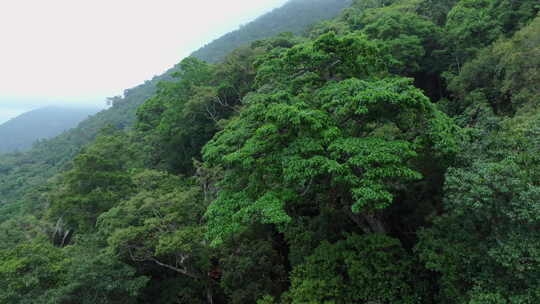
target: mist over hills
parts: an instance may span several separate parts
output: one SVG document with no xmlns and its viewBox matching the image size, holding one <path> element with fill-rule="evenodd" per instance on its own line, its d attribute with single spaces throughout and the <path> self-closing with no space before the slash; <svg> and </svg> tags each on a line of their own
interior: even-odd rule
<svg viewBox="0 0 540 304">
<path fill-rule="evenodd" d="M 81 121 L 98 112 L 98 108 L 73 108 L 65 107 L 51 106 L 28 111 L 0 125 L 0 153 L 5 153 L 19 151 L 24 151 L 32 147 L 32 144 L 38 140 L 49 139 L 77 126 Z"/>
</svg>

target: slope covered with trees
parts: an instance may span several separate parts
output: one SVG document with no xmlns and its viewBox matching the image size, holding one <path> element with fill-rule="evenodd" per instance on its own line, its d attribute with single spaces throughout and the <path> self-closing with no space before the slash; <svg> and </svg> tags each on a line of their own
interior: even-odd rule
<svg viewBox="0 0 540 304">
<path fill-rule="evenodd" d="M 80 122 L 99 111 L 96 109 L 88 109 L 53 107 L 48 107 L 30 111 L 12 119 L 0 125 L 0 153 L 4 153 L 11 152 L 28 150 L 37 140 L 48 139 L 57 136 L 63 132 L 75 127 Z"/>
<path fill-rule="evenodd" d="M 129 129 L 135 122 L 137 109 L 158 90 L 158 84 L 163 81 L 171 80 L 174 74 L 178 72 L 180 65 L 176 65 L 161 75 L 155 77 L 136 87 L 125 90 L 123 95 L 109 98 L 107 102 L 111 107 L 85 120 L 77 127 L 72 129 L 57 137 L 39 142 L 29 152 L 0 156 L 0 209 L 5 209 L 0 214 L 0 219 L 14 212 L 20 212 L 20 206 L 25 205 L 30 192 L 44 185 L 46 181 L 67 166 L 69 162 L 80 151 L 83 146 L 92 142 L 102 129 Z M 275 25 L 279 23 L 278 31 L 293 32 L 298 32 L 311 23 L 336 16 L 345 5 L 346 0 L 321 1 L 318 5 L 312 5 L 311 1 L 293 0 L 282 7 L 274 10 L 245 25 L 239 30 L 226 35 L 228 42 L 224 46 L 219 39 L 203 47 L 200 52 L 195 52 L 195 56 L 203 60 L 216 60 L 223 57 L 233 49 L 248 44 L 255 39 L 266 38 L 276 34 Z M 210 48 L 213 54 L 209 57 L 203 53 Z M 253 35 L 245 35 L 245 33 L 258 33 Z M 300 14 L 302 18 L 295 18 Z"/>
<path fill-rule="evenodd" d="M 237 48 L 217 64 L 190 58 L 183 60 L 173 78 L 158 85 L 155 93 L 140 106 L 132 129 L 106 128 L 51 180 L 24 193 L 26 198 L 19 206 L 25 215 L 5 217 L 0 227 L 0 303 L 248 303 L 267 304 L 336 303 L 412 303 L 513 304 L 540 302 L 540 157 L 540 111 L 538 83 L 540 56 L 540 6 L 536 0 L 356 0 L 334 19 L 313 25 L 305 35 L 282 34 Z"/>
<path fill-rule="evenodd" d="M 297 34 L 303 33 L 307 27 L 318 21 L 332 18 L 339 14 L 341 10 L 350 5 L 353 0 L 290 0 L 281 7 L 277 8 L 270 12 L 241 27 L 235 31 L 229 33 L 204 46 L 192 54 L 192 56 L 204 61 L 213 63 L 221 61 L 229 53 L 241 46 L 257 40 L 277 35 L 283 32 L 291 32 Z"/>
</svg>

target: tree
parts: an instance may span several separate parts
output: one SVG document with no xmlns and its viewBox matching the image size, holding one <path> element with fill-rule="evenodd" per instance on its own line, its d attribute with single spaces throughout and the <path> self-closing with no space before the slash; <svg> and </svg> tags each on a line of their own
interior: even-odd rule
<svg viewBox="0 0 540 304">
<path fill-rule="evenodd" d="M 449 12 L 446 26 L 447 30 L 446 38 L 448 47 L 453 54 L 454 67 L 459 73 L 466 61 L 470 59 L 481 49 L 497 39 L 502 33 L 500 25 L 488 12 L 487 8 L 489 7 L 492 0 L 483 0 L 479 1 L 473 0 L 462 0 Z"/>
<path fill-rule="evenodd" d="M 373 234 L 364 236 L 354 235 L 349 235 L 345 240 L 332 244 L 324 242 L 315 250 L 314 254 L 306 258 L 306 262 L 292 270 L 291 278 L 292 284 L 290 291 L 286 294 L 284 303 L 298 304 L 303 303 L 333 303 L 337 304 L 354 303 L 419 303 L 419 296 L 415 295 L 413 283 L 417 291 L 422 282 L 409 280 L 413 265 L 412 260 L 401 247 L 399 241 L 382 235 Z"/>
<path fill-rule="evenodd" d="M 510 36 L 522 26 L 535 17 L 540 8 L 535 0 L 516 1 L 508 0 L 460 0 L 449 13 L 446 26 L 447 31 L 446 40 L 447 45 L 454 58 L 454 68 L 459 73 L 465 62 L 471 59 L 483 48 L 491 44 L 503 35 Z"/>
<path fill-rule="evenodd" d="M 93 230 L 98 216 L 112 207 L 119 201 L 130 196 L 132 188 L 130 175 L 127 170 L 131 161 L 132 152 L 128 149 L 127 138 L 123 133 L 101 136 L 82 153 L 73 160 L 73 167 L 62 175 L 61 183 L 51 194 L 51 205 L 48 211 L 50 217 L 55 221 L 60 217 L 70 228 L 85 232 Z"/>
<path fill-rule="evenodd" d="M 195 299 L 212 298 L 213 281 L 208 275 L 211 269 L 211 252 L 204 239 L 206 228 L 202 223 L 205 204 L 200 188 L 193 186 L 179 178 L 162 172 L 148 170 L 141 172 L 133 177 L 135 185 L 139 192 L 129 199 L 121 202 L 116 206 L 101 215 L 98 222 L 99 231 L 107 238 L 108 246 L 111 253 L 126 262 L 142 265 L 149 263 L 161 269 L 161 272 L 170 272 L 187 280 L 196 281 L 194 289 L 189 291 Z"/>
<path fill-rule="evenodd" d="M 439 63 L 432 59 L 435 56 L 433 52 L 440 48 L 441 30 L 434 24 L 430 21 L 414 13 L 404 13 L 397 10 L 387 10 L 379 15 L 377 19 L 365 26 L 363 30 L 370 38 L 380 40 L 387 49 L 395 61 L 391 66 L 393 71 L 397 74 L 407 76 L 411 76 L 421 71 L 423 67 L 435 68 Z"/>
<path fill-rule="evenodd" d="M 146 284 L 149 279 L 137 274 L 134 268 L 121 262 L 114 256 L 104 251 L 102 242 L 94 235 L 77 238 L 75 245 L 71 245 L 62 250 L 66 257 L 60 265 L 64 272 L 62 276 L 63 283 L 48 293 L 49 303 L 67 304 L 76 302 L 82 304 L 107 304 L 136 303 L 141 290 Z"/>
<path fill-rule="evenodd" d="M 51 303 L 48 293 L 55 288 L 59 287 L 63 283 L 62 276 L 65 271 L 61 265 L 65 257 L 61 249 L 54 247 L 45 240 L 39 239 L 23 243 L 9 249 L 0 250 L 0 259 L 2 262 L 0 265 L 0 301 L 4 303 L 16 303 L 25 304 L 36 303 L 40 304 Z"/>
<path fill-rule="evenodd" d="M 449 169 L 446 179 L 445 189 L 444 212 L 434 219 L 434 226 L 420 231 L 420 241 L 416 250 L 428 269 L 438 272 L 440 276 L 438 285 L 441 286 L 439 298 L 442 303 L 533 303 L 539 301 L 540 271 L 540 244 L 539 240 L 540 210 L 537 203 L 540 199 L 540 165 L 539 150 L 540 136 L 539 113 L 537 108 L 533 114 L 528 113 L 503 122 L 495 129 L 482 132 L 480 139 L 474 138 L 465 146 L 460 167 Z"/>
<path fill-rule="evenodd" d="M 439 26 L 444 26 L 446 22 L 447 16 L 449 12 L 456 4 L 460 0 L 423 0 L 419 2 L 416 10 L 420 15 L 428 17 L 431 21 Z"/>
<path fill-rule="evenodd" d="M 475 163 L 471 169 L 450 171 L 447 182 L 447 213 L 438 219 L 434 228 L 426 230 L 421 234 L 420 253 L 428 268 L 441 273 L 441 300 L 445 303 L 471 303 L 490 294 L 504 303 L 538 302 L 540 263 L 538 235 L 537 231 L 539 215 L 534 203 L 540 199 L 540 187 L 524 176 L 523 170 L 513 160 L 509 159 L 499 163 Z"/>
<path fill-rule="evenodd" d="M 450 87 L 458 99 L 456 103 L 463 109 L 471 105 L 470 101 L 474 95 L 481 94 L 485 96 L 495 113 L 499 115 L 512 115 L 520 108 L 531 108 L 531 102 L 540 97 L 540 89 L 535 84 L 540 81 L 537 71 L 539 67 L 540 45 L 539 35 L 540 31 L 540 17 L 535 19 L 528 25 L 515 34 L 511 39 L 499 41 L 481 51 L 475 59 L 464 65 L 460 74 L 451 81 Z"/>
<path fill-rule="evenodd" d="M 244 102 L 245 108 L 204 149 L 204 157 L 211 165 L 224 167 L 225 173 L 217 198 L 208 209 L 209 233 L 215 244 L 222 242 L 224 237 L 241 230 L 244 225 L 255 222 L 276 224 L 289 222 L 294 211 L 322 202 L 351 211 L 350 215 L 365 231 L 384 232 L 384 226 L 377 218 L 378 212 L 393 203 L 393 190 L 410 181 L 420 179 L 421 175 L 411 164 L 425 149 L 432 149 L 442 157 L 453 152 L 456 147 L 452 135 L 452 123 L 430 103 L 422 93 L 410 85 L 410 80 L 399 78 L 389 78 L 366 80 L 356 79 L 354 75 L 365 78 L 381 73 L 375 69 L 379 60 L 374 46 L 359 36 L 337 37 L 328 33 L 313 43 L 295 47 L 259 68 L 258 81 L 267 80 L 259 93 L 250 95 Z"/>
<path fill-rule="evenodd" d="M 215 273 L 216 277 L 219 281 L 224 293 L 228 296 L 227 303 L 237 304 L 246 303 L 254 303 L 264 295 L 272 295 L 278 297 L 288 288 L 287 258 L 280 249 L 280 244 L 276 237 L 276 232 L 265 225 L 259 225 L 240 235 L 238 235 L 232 240 L 219 248 L 219 258 Z"/>
</svg>

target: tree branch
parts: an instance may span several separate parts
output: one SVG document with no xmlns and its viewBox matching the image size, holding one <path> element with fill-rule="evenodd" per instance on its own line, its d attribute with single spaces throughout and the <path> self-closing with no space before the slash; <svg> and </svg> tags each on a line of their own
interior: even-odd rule
<svg viewBox="0 0 540 304">
<path fill-rule="evenodd" d="M 169 269 L 195 279 L 200 279 L 202 278 L 198 275 L 196 275 L 187 271 L 187 270 L 179 268 L 163 263 L 158 260 L 154 258 L 150 258 L 150 260 L 154 262 L 158 265 Z"/>
</svg>

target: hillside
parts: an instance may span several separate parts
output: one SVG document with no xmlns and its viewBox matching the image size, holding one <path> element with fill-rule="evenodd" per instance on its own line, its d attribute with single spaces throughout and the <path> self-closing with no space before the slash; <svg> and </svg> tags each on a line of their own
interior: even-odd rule
<svg viewBox="0 0 540 304">
<path fill-rule="evenodd" d="M 229 33 L 208 44 L 190 55 L 204 61 L 215 63 L 221 61 L 229 53 L 240 46 L 245 45 L 251 42 L 273 36 L 283 32 L 291 32 L 296 34 L 300 34 L 305 31 L 307 27 L 320 20 L 324 20 L 332 18 L 337 15 L 345 8 L 351 4 L 353 0 L 291 0 L 281 7 L 274 10 L 241 27 L 237 30 Z"/>
<path fill-rule="evenodd" d="M 3 208 L 16 208 L 18 202 L 28 193 L 30 189 L 34 189 L 58 172 L 78 153 L 83 146 L 91 142 L 103 128 L 110 127 L 117 129 L 129 128 L 135 120 L 137 108 L 147 99 L 155 93 L 159 82 L 172 79 L 172 75 L 178 71 L 178 64 L 161 75 L 155 77 L 138 86 L 125 90 L 123 96 L 118 96 L 108 99 L 112 105 L 109 109 L 100 112 L 85 120 L 77 127 L 55 138 L 43 141 L 26 153 L 4 157 L 0 157 L 0 205 L 4 204 Z M 245 25 L 239 30 L 226 35 L 228 42 L 226 46 L 220 46 L 222 40 L 218 39 L 202 48 L 199 57 L 206 60 L 212 60 L 223 57 L 233 48 L 248 44 L 255 39 L 260 39 L 272 36 L 274 32 L 273 28 L 278 22 L 280 31 L 297 32 L 302 29 L 295 17 L 300 9 L 303 13 L 302 24 L 310 24 L 337 15 L 347 1 L 334 0 L 330 1 L 319 1 L 326 4 L 319 6 L 313 6 L 311 1 L 301 0 L 294 0 L 289 3 L 268 13 Z M 256 32 L 256 29 L 266 29 L 254 36 L 243 34 Z M 212 50 L 212 56 L 205 56 L 206 50 Z M 5 206 L 9 202 L 13 203 L 12 207 Z"/>
<path fill-rule="evenodd" d="M 98 109 L 85 109 L 54 107 L 47 107 L 30 111 L 22 114 L 0 125 L 0 153 L 4 153 L 28 150 L 37 140 L 48 139 L 57 136 L 63 132 L 76 127 L 79 122 L 98 112 Z"/>
<path fill-rule="evenodd" d="M 409 304 L 540 304 L 540 86 L 540 6 L 536 0 L 355 0 L 336 17 L 311 26 L 303 35 L 284 33 L 237 47 L 218 62 L 206 62 L 191 56 L 182 61 L 138 108 L 132 121 L 110 115 L 111 123 L 92 138 L 95 127 L 106 123 L 99 119 L 72 138 L 68 132 L 54 140 L 89 144 L 68 153 L 55 153 L 65 146 L 44 140 L 28 153 L 4 155 L 0 160 L 0 198 L 5 199 L 0 214 L 0 302 L 48 304 L 142 304 L 181 303 L 214 304 L 398 303 Z M 114 98 L 112 113 L 130 113 L 129 98 Z M 56 166 L 57 173 L 50 178 L 38 171 Z"/>
</svg>

